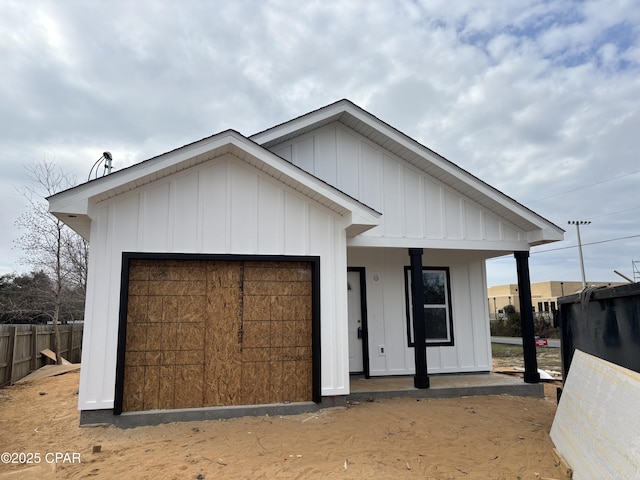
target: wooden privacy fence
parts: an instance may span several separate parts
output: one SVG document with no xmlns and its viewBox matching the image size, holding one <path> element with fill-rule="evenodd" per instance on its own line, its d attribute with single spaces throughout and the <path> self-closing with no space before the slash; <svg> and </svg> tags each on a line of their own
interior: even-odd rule
<svg viewBox="0 0 640 480">
<path fill-rule="evenodd" d="M 22 324 L 12 325 L 2 324 L 0 328 L 0 386 L 13 383 L 46 364 L 55 363 L 39 352 L 45 349 L 54 350 L 54 339 L 51 325 L 40 325 Z M 73 363 L 79 363 L 81 359 L 83 324 L 59 325 L 61 356 Z"/>
</svg>

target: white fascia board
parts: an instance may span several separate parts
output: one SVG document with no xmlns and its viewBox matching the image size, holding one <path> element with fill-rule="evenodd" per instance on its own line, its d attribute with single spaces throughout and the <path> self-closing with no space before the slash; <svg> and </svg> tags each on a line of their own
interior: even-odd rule
<svg viewBox="0 0 640 480">
<path fill-rule="evenodd" d="M 380 219 L 380 214 L 376 215 L 367 214 L 362 216 L 362 212 L 352 211 L 346 228 L 348 237 L 356 236 L 373 228 L 379 225 Z"/>
<path fill-rule="evenodd" d="M 219 134 L 183 147 L 171 152 L 166 153 L 154 158 L 146 160 L 126 168 L 54 195 L 48 198 L 50 205 L 56 205 L 56 210 L 50 209 L 50 211 L 59 211 L 59 206 L 77 203 L 102 194 L 106 192 L 128 184 L 139 185 L 142 178 L 152 176 L 163 170 L 179 164 L 184 161 L 202 154 L 212 151 L 229 142 L 228 138 L 233 134 L 240 135 L 232 131 L 226 131 Z"/>
<path fill-rule="evenodd" d="M 250 140 L 260 145 L 264 144 L 302 129 L 323 121 L 334 116 L 338 116 L 344 112 L 351 103 L 346 100 L 341 100 L 333 104 L 315 111 L 311 112 L 289 121 L 285 122 L 280 125 L 270 128 L 262 132 L 257 133 L 249 137 Z"/>
<path fill-rule="evenodd" d="M 530 247 L 529 243 L 525 241 L 492 241 L 470 240 L 452 240 L 399 237 L 376 237 L 361 235 L 347 239 L 347 247 L 375 247 L 398 248 L 419 248 L 439 250 L 490 251 L 501 252 L 529 251 Z"/>
<path fill-rule="evenodd" d="M 469 183 L 469 174 L 461 175 L 464 171 L 450 162 L 445 161 L 436 154 L 409 137 L 396 130 L 359 107 L 346 100 L 342 100 L 315 112 L 312 112 L 303 116 L 249 137 L 253 141 L 259 144 L 263 144 L 285 136 L 331 117 L 346 113 L 406 148 L 423 157 L 427 157 L 433 163 L 446 172 L 458 178 L 465 183 Z"/>
<path fill-rule="evenodd" d="M 530 245 L 533 246 L 549 243 L 557 241 L 562 241 L 564 237 L 563 233 L 556 230 L 545 229 L 541 229 L 527 232 L 527 239 Z"/>
<path fill-rule="evenodd" d="M 486 197 L 513 212 L 532 224 L 551 234 L 543 240 L 548 241 L 563 240 L 564 230 L 550 222 L 524 206 L 455 164 L 445 159 L 436 153 L 381 121 L 367 112 L 359 108 L 348 105 L 343 110 L 370 127 L 375 129 L 400 145 L 432 163 L 446 173 L 453 176 L 460 181 L 468 185 Z"/>
<path fill-rule="evenodd" d="M 63 196 L 57 199 L 49 198 L 49 207 L 48 211 L 85 239 L 89 241 L 91 223 L 91 219 L 88 213 L 88 207 L 89 203 L 87 198 L 80 198 L 76 197 L 70 199 Z"/>
<path fill-rule="evenodd" d="M 535 227 L 549 233 L 541 240 L 537 239 L 536 242 L 544 242 L 562 240 L 564 231 L 560 228 L 524 206 L 443 157 L 387 124 L 383 121 L 349 101 L 344 99 L 335 103 L 250 137 L 252 141 L 262 145 L 295 132 L 323 122 L 330 118 L 339 118 L 341 114 L 345 113 L 380 133 L 399 145 L 434 165 L 444 173 L 453 177 L 477 191 L 489 200 L 512 212 L 534 227 L 532 231 L 538 231 Z"/>
<path fill-rule="evenodd" d="M 361 234 L 379 225 L 379 220 L 380 216 L 372 215 L 362 215 L 361 212 L 352 211 L 347 215 L 343 216 L 343 226 L 346 231 L 347 237 L 353 237 Z"/>
<path fill-rule="evenodd" d="M 62 193 L 49 197 L 49 207 L 48 211 L 53 214 L 62 213 L 69 215 L 86 215 L 88 212 L 88 198 L 84 196 L 76 195 L 68 197 L 63 195 Z"/>
<path fill-rule="evenodd" d="M 278 172 L 277 180 L 282 181 L 281 174 L 289 178 L 289 182 L 301 186 L 298 190 L 318 202 L 317 195 L 325 199 L 324 203 L 332 204 L 334 210 L 344 213 L 351 212 L 358 220 L 372 227 L 378 225 L 380 214 L 310 174 L 254 143 L 235 131 L 230 130 L 134 165 L 125 169 L 75 187 L 49 197 L 50 211 L 67 223 L 68 215 L 87 215 L 92 198 L 99 197 L 110 191 L 132 189 L 161 177 L 163 171 L 170 174 L 183 163 L 189 164 L 189 160 L 202 156 L 201 162 L 221 154 L 232 153 L 234 147 L 245 153 L 237 156 L 247 162 L 252 163 L 246 156 L 253 158 L 253 165 L 269 174 L 269 168 Z"/>
</svg>

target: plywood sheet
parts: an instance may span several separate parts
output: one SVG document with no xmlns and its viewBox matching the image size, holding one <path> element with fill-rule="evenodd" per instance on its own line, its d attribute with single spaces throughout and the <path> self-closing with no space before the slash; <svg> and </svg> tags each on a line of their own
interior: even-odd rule
<svg viewBox="0 0 640 480">
<path fill-rule="evenodd" d="M 198 406 L 202 406 L 202 386 L 204 381 L 202 374 L 204 340 L 203 336 L 206 301 L 204 294 L 206 277 L 205 265 L 189 261 L 134 260 L 130 266 L 130 279 L 126 342 L 123 411 L 151 410 L 161 408 L 179 408 L 186 404 L 193 405 L 196 398 Z M 199 374 L 190 378 L 195 369 Z"/>
<path fill-rule="evenodd" d="M 67 373 L 71 371 L 79 370 L 81 368 L 81 364 L 77 364 L 59 365 L 46 365 L 19 380 L 15 382 L 17 384 L 30 382 L 36 380 L 53 376 L 61 375 Z"/>
<path fill-rule="evenodd" d="M 312 400 L 312 331 L 311 264 L 304 262 L 277 262 L 137 260 L 131 263 L 125 359 L 125 375 L 123 411 L 277 403 Z"/>
<path fill-rule="evenodd" d="M 44 355 L 49 358 L 55 362 L 57 358 L 55 353 L 52 350 L 48 349 L 44 349 L 39 352 L 43 355 Z M 61 365 L 72 365 L 71 362 L 70 362 L 63 357 L 61 357 Z"/>
<path fill-rule="evenodd" d="M 640 400 L 640 374 L 587 354 L 576 349 L 551 430 L 551 437 L 557 449 L 573 470 L 573 479 L 640 479 Z"/>
<path fill-rule="evenodd" d="M 125 365 L 124 378 L 124 384 L 123 411 L 140 411 L 144 409 L 144 378 L 145 366 L 129 366 Z"/>
</svg>

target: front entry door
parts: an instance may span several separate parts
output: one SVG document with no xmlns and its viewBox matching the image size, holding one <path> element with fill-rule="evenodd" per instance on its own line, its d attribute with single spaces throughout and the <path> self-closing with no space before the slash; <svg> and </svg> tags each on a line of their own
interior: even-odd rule
<svg viewBox="0 0 640 480">
<path fill-rule="evenodd" d="M 364 371 L 363 360 L 363 320 L 361 304 L 361 296 L 360 271 L 347 271 L 348 307 L 348 328 L 349 350 L 349 369 L 350 373 L 360 373 Z"/>
</svg>

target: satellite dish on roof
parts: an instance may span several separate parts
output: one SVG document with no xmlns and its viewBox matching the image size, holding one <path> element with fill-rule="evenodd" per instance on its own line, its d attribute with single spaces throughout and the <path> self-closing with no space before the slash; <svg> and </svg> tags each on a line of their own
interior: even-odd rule
<svg viewBox="0 0 640 480">
<path fill-rule="evenodd" d="M 113 158 L 111 152 L 105 151 L 102 155 L 93 165 L 91 169 L 88 177 L 88 181 L 90 181 L 95 168 L 94 179 L 98 177 L 99 164 L 104 161 L 104 170 L 101 176 L 104 176 L 111 173 L 112 169 L 112 160 Z"/>
</svg>

